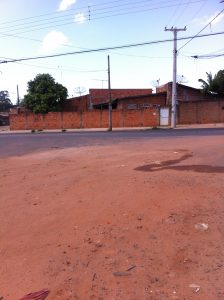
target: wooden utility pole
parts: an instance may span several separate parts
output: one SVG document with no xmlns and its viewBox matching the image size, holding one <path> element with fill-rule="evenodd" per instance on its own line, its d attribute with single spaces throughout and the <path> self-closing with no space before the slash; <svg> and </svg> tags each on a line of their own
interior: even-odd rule
<svg viewBox="0 0 224 300">
<path fill-rule="evenodd" d="M 174 41 L 173 60 L 173 73 L 172 92 L 172 100 L 171 117 L 171 127 L 174 128 L 176 127 L 176 102 L 177 90 L 176 86 L 177 76 L 177 53 L 178 55 L 177 46 L 177 33 L 180 31 L 186 31 L 186 26 L 183 28 L 179 29 L 175 27 L 170 27 L 172 28 L 168 29 L 165 27 L 165 31 L 172 31 L 174 34 Z"/>
<path fill-rule="evenodd" d="M 108 54 L 108 97 L 109 95 L 108 110 L 109 115 L 108 118 L 109 116 L 108 123 L 108 131 L 112 131 L 112 104 L 111 89 L 110 73 L 110 58 Z"/>
</svg>

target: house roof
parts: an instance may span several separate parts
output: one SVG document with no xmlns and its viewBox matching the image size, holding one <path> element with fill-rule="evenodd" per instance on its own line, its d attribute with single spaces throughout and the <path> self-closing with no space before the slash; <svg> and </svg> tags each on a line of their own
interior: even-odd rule
<svg viewBox="0 0 224 300">
<path fill-rule="evenodd" d="M 115 98 L 117 99 L 112 100 L 112 105 L 115 104 L 120 101 L 126 101 L 137 98 L 153 98 L 159 95 L 164 96 L 162 95 L 166 96 L 168 94 L 165 92 L 161 92 L 159 93 L 150 94 L 140 95 L 130 96 Z M 93 107 L 97 108 L 106 107 L 107 107 L 109 102 L 107 101 L 108 102 L 103 102 L 95 104 L 93 104 Z"/>
<path fill-rule="evenodd" d="M 121 97 L 114 99 L 114 101 L 131 100 L 129 99 L 142 98 L 155 97 L 159 95 L 163 96 L 162 95 L 166 96 L 167 92 L 157 92 L 159 93 L 154 93 L 143 95 L 137 95 L 133 96 Z"/>
<path fill-rule="evenodd" d="M 111 89 L 111 96 L 113 100 L 120 98 L 139 95 L 147 95 L 152 93 L 152 89 L 148 88 L 149 89 Z M 109 101 L 109 93 L 108 89 L 90 89 L 89 92 L 90 97 L 93 104 L 99 104 L 108 103 Z"/>
<path fill-rule="evenodd" d="M 203 89 L 193 87 L 179 83 L 177 83 L 177 87 L 180 86 L 181 87 L 185 87 L 183 88 L 194 90 L 200 91 Z M 172 87 L 172 82 L 173 81 L 169 82 L 163 85 L 158 87 L 159 88 L 167 85 L 171 85 Z"/>
</svg>

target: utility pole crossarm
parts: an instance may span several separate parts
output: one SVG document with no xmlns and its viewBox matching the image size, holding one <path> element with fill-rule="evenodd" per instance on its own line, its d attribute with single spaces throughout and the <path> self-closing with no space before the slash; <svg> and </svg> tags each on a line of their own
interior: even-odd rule
<svg viewBox="0 0 224 300">
<path fill-rule="evenodd" d="M 168 29 L 169 28 L 165 27 L 165 31 L 169 31 L 173 32 L 174 36 L 174 41 L 173 60 L 173 74 L 172 91 L 172 100 L 171 119 L 171 127 L 174 128 L 176 127 L 176 101 L 177 91 L 176 86 L 177 68 L 177 33 L 180 31 L 186 31 L 186 25 L 184 28 L 180 28 L 172 27 Z"/>
</svg>

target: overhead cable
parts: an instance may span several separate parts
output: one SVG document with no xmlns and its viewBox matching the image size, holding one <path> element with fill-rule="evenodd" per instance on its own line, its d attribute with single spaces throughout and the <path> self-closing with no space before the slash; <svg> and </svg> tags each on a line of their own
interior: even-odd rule
<svg viewBox="0 0 224 300">
<path fill-rule="evenodd" d="M 92 53 L 108 51 L 118 49 L 125 49 L 135 47 L 150 45 L 168 42 L 172 42 L 174 40 L 172 39 L 167 39 L 165 40 L 161 40 L 153 41 L 138 43 L 129 44 L 117 46 L 105 47 L 101 48 L 84 50 L 80 51 L 69 52 L 56 54 L 51 55 L 41 56 L 22 58 L 1 61 L 0 60 L 0 64 L 7 63 L 11 63 L 15 62 L 33 60 L 50 58 L 66 56 L 71 55 L 76 55 L 81 54 Z M 208 34 L 198 35 L 197 38 L 199 38 L 211 36 L 215 36 L 224 34 L 224 31 L 220 32 L 212 33 Z M 191 37 L 193 36 L 190 36 L 186 37 L 181 37 L 176 40 L 185 40 L 193 38 Z"/>
<path fill-rule="evenodd" d="M 152 7 L 152 5 L 149 6 L 151 7 L 146 7 L 145 5 L 141 5 L 137 7 L 133 8 L 125 8 L 117 10 L 113 10 L 104 12 L 96 13 L 92 13 L 91 16 L 90 21 L 95 20 L 103 19 L 113 17 L 125 15 L 133 14 L 155 10 L 174 7 L 179 5 L 181 5 L 176 3 L 174 4 L 167 4 L 167 2 L 172 2 L 173 0 L 171 1 L 162 1 L 166 3 L 165 4 L 160 6 Z M 50 23 L 48 19 L 47 23 L 41 23 L 35 24 L 33 25 L 27 24 L 29 28 L 28 30 L 20 31 L 27 28 L 28 27 L 18 27 L 21 25 L 17 25 L 15 29 L 8 30 L 3 32 L 0 32 L 0 34 L 4 34 L 5 36 L 9 33 L 21 34 L 45 29 L 50 28 L 53 26 L 55 27 L 59 27 L 74 24 L 74 20 L 73 19 L 68 22 L 65 21 L 68 19 L 64 20 L 59 20 L 59 22 L 57 17 L 57 21 L 51 21 Z M 187 2 L 182 3 L 182 5 L 190 4 L 194 4 L 199 2 L 203 2 L 206 0 L 193 0 L 190 2 L 191 3 Z M 126 11 L 123 10 L 126 9 Z M 48 26 L 43 26 L 46 25 Z"/>
<path fill-rule="evenodd" d="M 198 59 L 208 59 L 217 58 L 223 56 L 224 56 L 224 53 L 220 53 L 222 54 L 218 54 L 204 55 L 197 55 L 191 56 L 191 58 Z"/>
<path fill-rule="evenodd" d="M 195 38 L 203 31 L 209 26 L 211 25 L 213 21 L 221 15 L 224 11 L 224 9 L 222 9 L 211 21 L 207 24 L 195 35 L 188 41 L 177 50 L 179 51 L 183 48 Z"/>
</svg>

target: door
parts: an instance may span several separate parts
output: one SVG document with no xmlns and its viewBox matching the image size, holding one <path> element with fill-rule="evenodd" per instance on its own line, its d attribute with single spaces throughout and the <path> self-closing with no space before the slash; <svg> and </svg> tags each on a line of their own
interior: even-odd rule
<svg viewBox="0 0 224 300">
<path fill-rule="evenodd" d="M 169 108 L 160 108 L 160 126 L 168 126 L 169 124 Z"/>
</svg>

